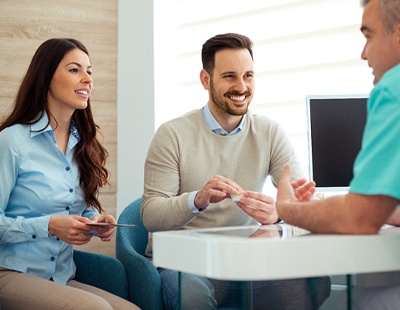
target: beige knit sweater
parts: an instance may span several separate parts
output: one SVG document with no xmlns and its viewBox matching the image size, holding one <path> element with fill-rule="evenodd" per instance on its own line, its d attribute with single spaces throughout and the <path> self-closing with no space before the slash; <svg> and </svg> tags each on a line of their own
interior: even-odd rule
<svg viewBox="0 0 400 310">
<path fill-rule="evenodd" d="M 200 190 L 214 175 L 221 175 L 234 181 L 245 190 L 257 191 L 261 192 L 267 176 L 271 175 L 273 183 L 277 184 L 286 163 L 291 163 L 293 179 L 303 178 L 304 174 L 296 158 L 294 150 L 287 136 L 279 125 L 274 121 L 263 116 L 253 115 L 249 110 L 242 131 L 232 136 L 220 136 L 211 131 L 206 125 L 201 110 L 195 110 L 183 116 L 168 122 L 160 126 L 155 135 L 149 148 L 145 164 L 144 193 L 141 214 L 144 225 L 150 232 L 183 229 L 247 225 L 252 225 L 257 223 L 228 198 L 218 203 L 210 204 L 205 212 L 200 214 L 195 214 L 188 208 L 188 197 L 190 192 Z M 151 233 L 146 253 L 148 257 L 152 256 Z"/>
</svg>

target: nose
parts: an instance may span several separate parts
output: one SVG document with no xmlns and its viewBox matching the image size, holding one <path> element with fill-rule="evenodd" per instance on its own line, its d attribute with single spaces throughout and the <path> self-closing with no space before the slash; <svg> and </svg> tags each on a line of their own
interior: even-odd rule
<svg viewBox="0 0 400 310">
<path fill-rule="evenodd" d="M 247 86 L 245 80 L 243 78 L 239 78 L 236 83 L 234 87 L 235 90 L 241 93 L 245 92 L 247 90 Z"/>
<path fill-rule="evenodd" d="M 365 45 L 361 53 L 361 59 L 366 60 L 367 60 L 366 45 Z"/>
<path fill-rule="evenodd" d="M 93 79 L 90 74 L 86 72 L 83 77 L 82 80 L 82 82 L 86 84 L 93 83 Z"/>
</svg>

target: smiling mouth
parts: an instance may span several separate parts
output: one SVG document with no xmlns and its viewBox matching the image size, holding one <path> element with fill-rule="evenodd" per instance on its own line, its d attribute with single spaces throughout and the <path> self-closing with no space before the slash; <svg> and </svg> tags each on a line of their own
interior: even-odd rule
<svg viewBox="0 0 400 310">
<path fill-rule="evenodd" d="M 76 90 L 75 93 L 87 96 L 89 95 L 89 91 L 85 90 Z"/>
<path fill-rule="evenodd" d="M 246 99 L 246 95 L 242 95 L 240 96 L 229 96 L 230 99 L 234 101 L 242 101 Z"/>
</svg>

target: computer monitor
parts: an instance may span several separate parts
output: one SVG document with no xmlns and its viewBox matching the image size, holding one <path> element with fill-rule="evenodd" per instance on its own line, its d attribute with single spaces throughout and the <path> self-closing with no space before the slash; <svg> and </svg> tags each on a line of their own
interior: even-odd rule
<svg viewBox="0 0 400 310">
<path fill-rule="evenodd" d="M 338 95 L 334 96 L 307 96 L 307 111 L 308 133 L 309 159 L 309 177 L 316 182 L 317 192 L 344 192 L 348 191 L 350 182 L 353 176 L 353 165 L 356 157 L 361 147 L 361 142 L 366 120 L 368 95 Z"/>
</svg>

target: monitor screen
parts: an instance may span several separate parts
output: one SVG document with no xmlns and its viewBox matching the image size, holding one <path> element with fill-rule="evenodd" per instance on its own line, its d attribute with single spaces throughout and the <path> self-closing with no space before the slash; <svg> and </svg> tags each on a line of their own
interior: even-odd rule
<svg viewBox="0 0 400 310">
<path fill-rule="evenodd" d="M 308 135 L 309 157 L 309 168 L 310 179 L 315 181 L 317 185 L 317 191 L 347 191 L 353 175 L 353 165 L 356 157 L 361 147 L 361 142 L 367 115 L 367 95 L 350 96 L 307 96 Z"/>
</svg>

